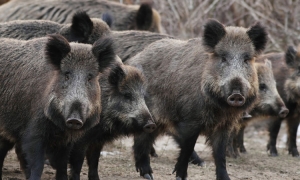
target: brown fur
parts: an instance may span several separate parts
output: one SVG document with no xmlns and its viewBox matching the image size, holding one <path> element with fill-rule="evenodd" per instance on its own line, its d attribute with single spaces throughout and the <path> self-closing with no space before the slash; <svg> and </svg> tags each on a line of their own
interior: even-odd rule
<svg viewBox="0 0 300 180">
<path fill-rule="evenodd" d="M 162 34 L 143 31 L 140 31 L 131 30 L 127 31 L 112 31 L 111 36 L 118 45 L 116 48 L 116 54 L 122 59 L 123 63 L 140 52 L 146 47 L 150 44 L 158 40 L 165 39 L 174 39 L 174 37 L 167 35 Z"/>
<path fill-rule="evenodd" d="M 299 45 L 297 51 L 293 47 L 289 47 L 285 53 L 273 53 L 265 54 L 259 58 L 267 58 L 272 61 L 273 72 L 276 80 L 278 92 L 283 99 L 287 107 L 290 111 L 286 118 L 288 127 L 288 140 L 287 144 L 290 155 L 291 154 L 294 156 L 299 156 L 299 153 L 297 149 L 296 136 L 299 124 L 300 114 L 299 106 L 300 100 L 300 75 L 299 70 L 300 64 L 300 60 Z M 273 117 L 270 124 L 269 128 L 270 136 L 269 142 L 267 146 L 270 152 L 271 156 L 277 156 L 278 154 L 276 147 L 276 139 L 280 128 L 281 122 L 284 119 Z"/>
<path fill-rule="evenodd" d="M 21 1 L 15 0 L 5 4 L 0 7 L 0 22 L 5 22 L 7 21 L 18 20 L 41 19 L 54 21 L 60 23 L 70 23 L 72 19 L 72 15 L 76 13 L 79 10 L 86 11 L 91 17 L 96 18 L 101 18 L 104 13 L 108 13 L 112 18 L 112 24 L 111 28 L 114 30 L 146 30 L 156 32 L 161 32 L 160 16 L 158 12 L 150 7 L 151 14 L 147 14 L 150 12 L 141 12 L 141 17 L 140 15 L 141 22 L 145 25 L 146 29 L 142 28 L 143 29 L 138 28 L 136 20 L 138 18 L 137 13 L 140 7 L 139 5 L 124 5 L 119 3 L 108 1 L 98 0 L 94 1 L 90 0 L 80 1 L 77 0 L 73 1 L 45 1 L 41 4 L 39 1 L 33 0 Z"/>
<path fill-rule="evenodd" d="M 53 147 L 58 154 L 53 153 L 56 158 L 55 168 L 59 169 L 56 176 L 59 179 L 66 175 L 66 167 L 70 145 L 76 141 L 89 129 L 99 123 L 101 108 L 101 93 L 99 81 L 100 74 L 110 63 L 115 55 L 111 49 L 111 40 L 106 38 L 100 39 L 92 46 L 91 45 L 75 43 L 68 43 L 66 39 L 59 35 L 52 35 L 51 37 L 35 39 L 28 41 L 23 41 L 5 38 L 1 38 L 0 49 L 0 65 L 1 71 L 0 75 L 1 93 L 0 97 L 2 104 L 0 112 L 1 130 L 1 143 L 12 144 L 16 144 L 25 152 L 21 155 L 23 163 L 25 159 L 24 154 L 26 155 L 27 166 L 26 173 L 27 178 L 32 167 L 31 179 L 39 179 L 43 167 L 44 153 Z M 82 121 L 82 126 L 75 128 L 68 123 L 69 119 L 76 119 Z M 0 155 L 4 158 L 8 150 L 5 146 L 1 146 Z M 1 162 L 1 168 L 2 169 L 3 162 Z M 25 167 L 24 163 L 21 167 Z"/>
<path fill-rule="evenodd" d="M 188 41 L 184 41 L 169 39 L 165 39 L 157 41 L 149 45 L 141 52 L 126 62 L 127 64 L 135 66 L 141 66 L 147 79 L 149 99 L 147 103 L 158 127 L 156 135 L 166 131 L 172 131 L 176 140 L 181 148 L 181 151 L 175 169 L 177 177 L 186 178 L 186 171 L 188 159 L 192 153 L 194 145 L 199 134 L 206 135 L 208 142 L 212 147 L 217 169 L 221 168 L 220 162 L 225 151 L 221 146 L 225 146 L 227 137 L 232 130 L 239 127 L 239 119 L 244 111 L 253 106 L 257 98 L 258 86 L 258 80 L 254 64 L 255 58 L 264 47 L 266 40 L 266 34 L 264 29 L 258 24 L 248 29 L 237 27 L 226 27 L 215 21 L 212 20 L 206 25 L 203 39 L 192 39 Z M 135 151 L 136 167 L 143 170 L 140 174 L 152 174 L 152 170 L 150 166 L 146 165 L 149 160 L 145 158 L 150 153 L 145 148 L 150 146 L 142 143 L 149 142 L 153 142 L 153 138 L 144 136 L 136 137 L 134 147 Z M 237 107 L 227 104 L 227 99 L 235 89 L 239 89 L 241 94 L 245 97 L 245 101 L 244 105 Z M 225 169 L 222 174 L 217 171 L 217 178 L 223 179 L 229 179 Z M 262 37 L 261 42 L 257 42 L 257 37 Z"/>
<path fill-rule="evenodd" d="M 106 23 L 100 19 L 94 18 L 89 18 L 83 11 L 74 15 L 73 17 L 81 17 L 81 19 L 73 21 L 74 25 L 72 23 L 68 24 L 60 24 L 52 21 L 46 20 L 19 20 L 2 23 L 0 23 L 0 37 L 20 39 L 21 40 L 27 40 L 40 37 L 43 37 L 49 34 L 60 34 L 66 38 L 70 42 L 76 42 L 92 44 L 98 39 L 107 35 L 110 33 L 110 29 Z M 87 21 L 90 21 L 92 27 L 88 27 Z"/>
</svg>

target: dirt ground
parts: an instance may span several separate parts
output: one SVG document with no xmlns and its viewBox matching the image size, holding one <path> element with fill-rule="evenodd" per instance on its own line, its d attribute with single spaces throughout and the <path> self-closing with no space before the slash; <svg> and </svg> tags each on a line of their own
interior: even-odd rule
<svg viewBox="0 0 300 180">
<path fill-rule="evenodd" d="M 248 150 L 248 154 L 243 154 L 240 158 L 236 159 L 227 158 L 227 167 L 229 175 L 232 180 L 246 179 L 251 180 L 300 180 L 300 158 L 294 158 L 289 155 L 285 147 L 286 137 L 286 128 L 284 123 L 281 129 L 277 146 L 280 157 L 269 157 L 266 151 L 266 146 L 268 135 L 266 129 L 255 123 L 247 127 L 245 137 L 245 146 Z M 141 180 L 142 178 L 135 170 L 132 153 L 132 138 L 125 138 L 115 142 L 114 144 L 106 147 L 100 159 L 100 164 L 99 173 L 102 180 Z M 155 180 L 174 180 L 176 175 L 172 174 L 178 152 L 178 148 L 169 136 L 163 136 L 156 142 L 156 149 L 159 157 L 151 159 L 151 163 L 154 173 Z M 200 136 L 198 140 L 195 148 L 198 154 L 205 160 L 206 164 L 204 167 L 201 167 L 190 164 L 188 171 L 188 180 L 204 180 L 215 179 L 215 165 L 214 165 L 210 147 L 206 146 L 204 137 Z M 25 179 L 21 171 L 14 151 L 11 151 L 6 158 L 3 171 L 3 180 L 14 180 Z M 42 180 L 54 179 L 55 175 L 55 171 L 49 166 L 45 164 Z M 81 179 L 87 179 L 87 167 L 85 163 L 81 175 Z M 300 146 L 300 134 L 298 131 L 298 146 Z"/>
</svg>

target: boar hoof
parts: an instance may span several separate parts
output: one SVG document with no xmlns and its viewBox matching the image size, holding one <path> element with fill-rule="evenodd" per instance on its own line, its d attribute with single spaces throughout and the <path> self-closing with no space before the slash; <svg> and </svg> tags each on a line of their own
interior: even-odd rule
<svg viewBox="0 0 300 180">
<path fill-rule="evenodd" d="M 44 164 L 46 165 L 50 165 L 49 159 L 45 159 Z"/>
<path fill-rule="evenodd" d="M 292 154 L 293 157 L 299 157 L 299 153 L 297 149 L 298 148 L 291 148 L 293 149 L 289 150 L 289 154 Z"/>
<path fill-rule="evenodd" d="M 278 153 L 276 147 L 272 147 L 272 146 L 268 144 L 267 146 L 267 150 L 271 151 L 270 152 L 270 156 L 273 157 L 277 157 L 278 155 Z"/>
<path fill-rule="evenodd" d="M 176 177 L 176 180 L 189 180 L 186 178 Z"/>
<path fill-rule="evenodd" d="M 246 151 L 245 147 L 241 147 L 240 149 L 240 153 L 245 154 L 247 154 L 247 149 Z"/>
<path fill-rule="evenodd" d="M 151 174 L 146 174 L 143 176 L 145 179 L 154 180 L 153 175 Z"/>
<path fill-rule="evenodd" d="M 155 152 L 152 153 L 151 151 L 150 155 L 153 157 L 158 157 L 158 154 Z"/>
<path fill-rule="evenodd" d="M 236 159 L 237 157 L 237 155 L 232 148 L 228 148 L 226 151 L 226 156 L 232 158 Z"/>
<path fill-rule="evenodd" d="M 196 159 L 190 159 L 190 162 L 195 165 L 203 167 L 205 166 L 205 164 L 204 160 L 203 160 L 200 158 Z"/>
</svg>

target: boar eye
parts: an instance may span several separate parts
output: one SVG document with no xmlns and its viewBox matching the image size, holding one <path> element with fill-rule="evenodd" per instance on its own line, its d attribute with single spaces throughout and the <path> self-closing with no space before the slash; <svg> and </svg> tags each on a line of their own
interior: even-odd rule
<svg viewBox="0 0 300 180">
<path fill-rule="evenodd" d="M 221 56 L 221 58 L 222 62 L 226 62 L 226 57 L 225 56 Z"/>
<path fill-rule="evenodd" d="M 249 55 L 245 55 L 244 58 L 244 62 L 246 63 L 251 60 L 251 57 Z"/>
<path fill-rule="evenodd" d="M 65 79 L 66 81 L 69 80 L 70 76 L 70 72 L 68 71 L 66 72 L 65 73 Z"/>
<path fill-rule="evenodd" d="M 266 91 L 267 89 L 267 88 L 266 84 L 261 83 L 263 84 L 259 84 L 259 89 L 262 91 Z"/>
<path fill-rule="evenodd" d="M 89 82 L 93 77 L 93 75 L 91 74 L 89 74 L 87 78 Z"/>
<path fill-rule="evenodd" d="M 132 99 L 132 94 L 130 93 L 125 93 L 124 96 L 126 99 Z"/>
</svg>

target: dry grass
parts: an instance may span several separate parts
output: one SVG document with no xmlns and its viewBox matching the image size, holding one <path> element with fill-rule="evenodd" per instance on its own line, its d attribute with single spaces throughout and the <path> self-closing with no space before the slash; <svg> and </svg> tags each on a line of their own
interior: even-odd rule
<svg viewBox="0 0 300 180">
<path fill-rule="evenodd" d="M 273 51 L 283 51 L 290 45 L 297 46 L 300 42 L 300 6 L 298 0 L 286 0 L 282 1 L 278 0 L 149 0 L 153 3 L 153 7 L 161 14 L 163 27 L 165 28 L 166 33 L 182 39 L 187 39 L 201 36 L 203 28 L 203 24 L 210 18 L 215 18 L 226 25 L 241 26 L 248 27 L 257 21 L 259 21 L 266 26 L 269 33 L 269 41 L 266 52 Z M 114 0 L 126 4 L 140 4 L 144 0 Z"/>
</svg>

